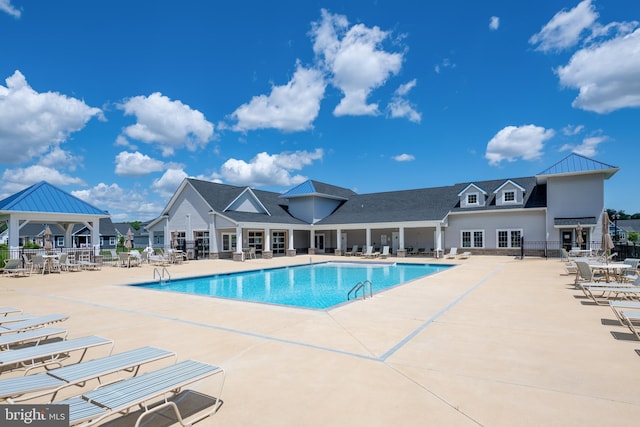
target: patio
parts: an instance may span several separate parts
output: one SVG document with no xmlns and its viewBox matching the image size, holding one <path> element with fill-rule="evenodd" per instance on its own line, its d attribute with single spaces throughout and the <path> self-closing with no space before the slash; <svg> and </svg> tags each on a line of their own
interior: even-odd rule
<svg viewBox="0 0 640 427">
<path fill-rule="evenodd" d="M 122 285 L 153 280 L 153 266 L 130 269 L 116 268 L 20 278 L 0 277 L 1 306 L 20 306 L 26 313 L 41 314 L 60 312 L 72 315 L 64 324 L 71 337 L 92 334 L 114 339 L 116 353 L 147 344 L 176 351 L 180 360 L 194 359 L 222 366 L 227 371 L 222 410 L 197 426 L 344 426 L 357 425 L 538 426 L 542 425 L 625 426 L 640 418 L 639 342 L 617 322 L 611 309 L 590 304 L 573 285 L 573 277 L 563 276 L 562 262 L 551 259 L 474 256 L 465 260 L 442 260 L 407 258 L 397 261 L 459 263 L 458 267 L 329 311 L 314 311 L 146 290 Z M 168 267 L 173 278 L 310 262 L 308 256 L 250 260 L 243 263 L 221 260 L 200 260 Z M 337 259 L 333 256 L 313 255 L 313 262 Z"/>
</svg>

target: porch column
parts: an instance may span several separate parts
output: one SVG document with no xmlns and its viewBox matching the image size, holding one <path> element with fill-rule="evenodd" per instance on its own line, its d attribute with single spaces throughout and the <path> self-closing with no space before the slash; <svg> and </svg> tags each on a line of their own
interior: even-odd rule
<svg viewBox="0 0 640 427">
<path fill-rule="evenodd" d="M 270 228 L 265 228 L 264 233 L 265 233 L 264 238 L 263 250 L 262 255 L 263 259 L 270 259 L 273 257 L 273 253 L 271 249 L 271 232 Z"/>
<path fill-rule="evenodd" d="M 344 251 L 342 247 L 342 237 L 341 239 L 342 232 L 340 228 L 339 227 L 336 231 L 336 242 L 337 240 L 336 246 L 335 255 L 339 256 L 343 256 Z"/>
<path fill-rule="evenodd" d="M 216 214 L 210 212 L 209 231 L 209 259 L 219 259 L 218 237 L 217 233 L 216 224 Z"/>
<path fill-rule="evenodd" d="M 311 255 L 315 254 L 315 230 L 312 228 L 310 231 L 310 240 L 308 252 L 310 256 Z"/>
<path fill-rule="evenodd" d="M 366 229 L 366 246 L 364 250 L 365 251 L 367 250 L 370 245 L 371 247 L 371 229 L 372 228 L 368 227 Z"/>
<path fill-rule="evenodd" d="M 293 235 L 294 230 L 291 228 L 289 229 L 288 230 L 288 240 L 289 240 L 287 252 L 287 256 L 294 256 L 296 255 L 296 251 L 294 247 L 294 233 Z"/>
<path fill-rule="evenodd" d="M 398 245 L 399 245 L 396 256 L 401 257 L 406 257 L 405 240 L 405 229 L 402 225 L 400 228 L 399 226 L 399 231 L 398 236 L 399 234 L 399 240 Z"/>
<path fill-rule="evenodd" d="M 169 248 L 171 248 L 172 243 L 171 240 L 171 236 L 169 226 L 169 217 L 167 216 L 165 220 L 164 227 L 164 248 L 165 250 Z"/>
<path fill-rule="evenodd" d="M 244 261 L 243 256 L 243 242 L 242 237 L 243 239 L 242 227 L 238 226 L 237 228 L 236 226 L 236 252 L 234 252 L 233 256 L 233 260 L 236 261 Z"/>
<path fill-rule="evenodd" d="M 442 232 L 441 225 L 439 222 L 436 226 L 436 245 L 435 252 L 436 258 L 439 258 L 442 254 Z"/>
</svg>

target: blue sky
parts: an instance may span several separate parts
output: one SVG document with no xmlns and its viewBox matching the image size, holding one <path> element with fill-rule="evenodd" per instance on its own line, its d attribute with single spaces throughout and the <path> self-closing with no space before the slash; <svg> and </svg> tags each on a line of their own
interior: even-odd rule
<svg viewBox="0 0 640 427">
<path fill-rule="evenodd" d="M 310 178 L 363 193 L 449 185 L 464 182 L 535 175 L 573 152 L 621 168 L 605 185 L 607 208 L 640 213 L 637 191 L 640 153 L 640 2 L 614 0 L 482 1 L 413 2 L 405 1 L 237 1 L 233 2 L 171 1 L 136 2 L 115 0 L 107 2 L 0 0 L 0 174 L 0 199 L 43 179 L 111 213 L 114 221 L 148 220 L 156 217 L 185 176 L 282 192 Z"/>
</svg>

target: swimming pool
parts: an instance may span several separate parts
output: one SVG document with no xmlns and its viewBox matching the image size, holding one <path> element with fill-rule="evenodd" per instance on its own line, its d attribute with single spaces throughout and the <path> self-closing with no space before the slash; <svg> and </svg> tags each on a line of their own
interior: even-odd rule
<svg viewBox="0 0 640 427">
<path fill-rule="evenodd" d="M 325 309 L 346 302 L 348 293 L 357 283 L 367 280 L 371 282 L 374 294 L 382 290 L 422 277 L 439 272 L 451 267 L 451 265 L 394 263 L 367 263 L 327 262 L 289 267 L 285 267 L 173 280 L 166 282 L 143 283 L 134 285 L 143 288 L 265 303 L 317 309 Z M 362 291 L 358 291 L 358 296 L 362 298 Z"/>
</svg>

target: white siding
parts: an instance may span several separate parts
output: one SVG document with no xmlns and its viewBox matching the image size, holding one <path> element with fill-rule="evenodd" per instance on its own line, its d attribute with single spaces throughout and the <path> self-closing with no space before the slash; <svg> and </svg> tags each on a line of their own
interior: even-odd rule
<svg viewBox="0 0 640 427">
<path fill-rule="evenodd" d="M 461 247 L 461 231 L 466 230 L 484 230 L 484 249 L 497 249 L 496 230 L 515 229 L 522 229 L 524 240 L 535 241 L 542 241 L 546 240 L 545 218 L 544 211 L 540 210 L 538 211 L 497 212 L 469 215 L 470 214 L 453 215 L 449 215 L 449 222 L 445 232 L 445 239 L 444 243 L 446 248 L 455 247 Z"/>
</svg>

